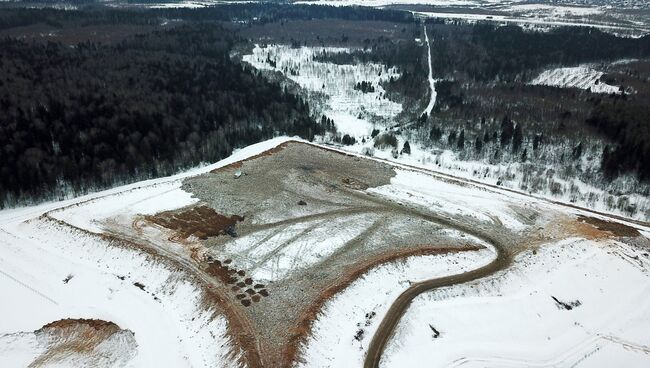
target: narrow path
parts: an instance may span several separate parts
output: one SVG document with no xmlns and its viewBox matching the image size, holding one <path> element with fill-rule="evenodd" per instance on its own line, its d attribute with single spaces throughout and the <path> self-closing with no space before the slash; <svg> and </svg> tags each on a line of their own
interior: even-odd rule
<svg viewBox="0 0 650 368">
<path fill-rule="evenodd" d="M 430 90 L 430 98 L 429 103 L 425 109 L 422 114 L 427 114 L 429 117 L 433 108 L 435 104 L 437 96 L 437 93 L 435 89 L 435 82 L 433 78 L 432 63 L 432 56 L 430 43 L 427 32 L 426 25 L 425 23 L 423 26 L 426 44 L 428 49 L 428 79 Z"/>
</svg>

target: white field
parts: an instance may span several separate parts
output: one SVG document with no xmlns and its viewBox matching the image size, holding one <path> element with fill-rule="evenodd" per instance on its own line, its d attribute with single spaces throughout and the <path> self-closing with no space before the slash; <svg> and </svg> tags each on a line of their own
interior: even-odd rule
<svg viewBox="0 0 650 368">
<path fill-rule="evenodd" d="M 474 187 L 464 187 L 438 180 L 430 175 L 409 170 L 396 169 L 396 176 L 391 179 L 391 184 L 375 188 L 369 188 L 370 192 L 402 202 L 423 206 L 429 209 L 434 209 L 436 213 L 445 213 L 451 216 L 457 215 L 471 217 L 487 223 L 493 223 L 498 226 L 503 225 L 512 230 L 519 231 L 526 227 L 519 219 L 512 206 L 523 205 L 513 200 L 511 196 L 478 190 Z M 535 200 L 525 205 L 529 207 L 535 206 Z"/>
<path fill-rule="evenodd" d="M 424 17 L 465 20 L 469 22 L 482 21 L 504 22 L 519 24 L 525 27 L 533 27 L 541 30 L 559 26 L 595 27 L 613 33 L 619 33 L 624 37 L 630 37 L 630 31 L 637 37 L 649 33 L 648 22 L 643 19 L 641 15 L 630 18 L 624 11 L 631 9 L 648 9 L 647 3 L 642 0 L 636 0 L 598 4 L 577 0 L 573 2 L 564 2 L 560 5 L 541 1 L 515 0 L 344 0 L 306 0 L 296 2 L 302 4 L 315 4 L 339 6 L 361 6 L 384 7 L 392 5 L 405 5 L 422 4 L 446 9 L 442 11 L 413 11 L 414 14 Z M 594 17 L 603 14 L 613 16 L 614 21 L 604 21 Z"/>
<path fill-rule="evenodd" d="M 463 272 L 480 267 L 490 262 L 497 254 L 491 249 L 487 248 L 477 252 L 463 252 L 439 255 L 409 257 L 403 261 L 381 265 L 366 273 L 347 288 L 326 303 L 321 313 L 312 326 L 312 334 L 309 339 L 301 348 L 301 362 L 296 367 L 361 367 L 371 339 L 390 306 L 403 290 L 409 287 L 411 283 Z M 364 334 L 357 339 L 355 336 L 362 329 Z M 423 360 L 412 366 L 418 366 L 427 360 Z"/>
<path fill-rule="evenodd" d="M 269 237 L 276 229 L 236 239 L 224 245 L 223 255 L 232 259 L 239 268 L 246 269 L 254 279 L 267 282 L 279 280 L 298 270 L 308 268 L 322 261 L 356 237 L 378 220 L 382 216 L 369 213 L 342 217 L 330 220 L 315 220 L 292 225 Z"/>
<path fill-rule="evenodd" d="M 609 85 L 599 81 L 604 73 L 584 66 L 578 67 L 570 67 L 551 69 L 545 71 L 529 83 L 533 85 L 541 85 L 554 86 L 564 88 L 575 88 L 589 90 L 594 93 L 617 94 L 621 93 L 618 86 Z"/>
<path fill-rule="evenodd" d="M 629 367 L 644 367 L 650 364 L 650 281 L 649 277 L 650 261 L 645 253 L 614 241 L 596 242 L 579 239 L 568 239 L 563 242 L 545 245 L 534 254 L 530 251 L 520 254 L 512 267 L 493 276 L 470 283 L 436 290 L 417 297 L 398 325 L 395 335 L 389 343 L 381 362 L 381 367 L 399 367 L 418 366 L 424 362 L 429 366 L 474 367 L 496 366 L 503 367 L 610 367 L 614 365 Z M 579 301 L 580 305 L 569 311 L 555 304 L 552 296 L 565 303 Z M 440 336 L 434 339 L 430 325 L 440 331 Z"/>
<path fill-rule="evenodd" d="M 263 48 L 256 45 L 252 54 L 243 56 L 244 61 L 259 69 L 280 71 L 288 78 L 299 84 L 310 96 L 314 94 L 325 95 L 327 99 L 326 106 L 321 106 L 318 112 L 325 115 L 334 120 L 338 130 L 343 134 L 348 134 L 358 137 L 370 134 L 373 128 L 372 119 L 390 122 L 402 111 L 402 105 L 391 101 L 384 97 L 385 92 L 380 83 L 388 80 L 392 77 L 398 78 L 400 73 L 394 68 L 388 68 L 383 65 L 371 63 L 356 65 L 339 65 L 314 61 L 314 56 L 323 53 L 348 53 L 352 49 L 328 47 L 308 47 L 292 48 L 287 45 L 271 45 Z M 373 93 L 364 93 L 354 89 L 354 85 L 364 81 L 371 82 L 375 89 Z M 275 68 L 266 60 L 270 59 L 276 63 Z"/>
</svg>

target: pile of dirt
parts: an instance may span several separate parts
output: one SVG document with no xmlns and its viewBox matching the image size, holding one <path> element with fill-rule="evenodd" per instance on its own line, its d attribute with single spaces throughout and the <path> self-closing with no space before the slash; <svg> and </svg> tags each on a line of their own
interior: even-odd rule
<svg viewBox="0 0 650 368">
<path fill-rule="evenodd" d="M 604 231 L 611 233 L 615 236 L 624 237 L 636 237 L 641 235 L 638 230 L 632 227 L 622 224 L 622 223 L 604 220 L 594 217 L 583 216 L 578 216 L 578 221 L 589 224 L 595 227 L 599 230 Z"/>
<path fill-rule="evenodd" d="M 102 320 L 94 319 L 62 319 L 47 324 L 42 327 L 42 330 L 53 329 L 59 329 L 78 328 L 81 326 L 87 327 L 99 332 L 111 334 L 120 330 L 120 328 L 115 323 Z"/>
<path fill-rule="evenodd" d="M 202 240 L 215 236 L 227 234 L 233 236 L 237 235 L 235 228 L 236 223 L 244 220 L 244 217 L 235 215 L 228 217 L 220 214 L 210 207 L 204 206 L 197 206 L 192 208 L 180 211 L 167 211 L 151 216 L 145 216 L 146 220 L 166 228 L 176 231 L 182 239 L 186 239 L 192 235 Z"/>
<path fill-rule="evenodd" d="M 99 367 L 122 366 L 136 355 L 137 345 L 133 332 L 121 329 L 118 325 L 112 322 L 94 319 L 61 319 L 47 324 L 33 333 L 44 340 L 47 348 L 28 366 L 33 367 L 54 365 L 69 366 L 90 366 Z M 111 349 L 107 350 L 108 345 Z"/>
<path fill-rule="evenodd" d="M 239 270 L 231 266 L 232 261 L 228 259 L 224 261 L 209 259 L 206 272 L 215 277 L 225 284 L 232 285 L 230 291 L 234 293 L 236 298 L 243 306 L 248 307 L 255 303 L 260 302 L 263 297 L 268 297 L 269 293 L 264 284 L 257 283 L 250 277 L 246 277 L 246 272 L 243 270 Z"/>
</svg>

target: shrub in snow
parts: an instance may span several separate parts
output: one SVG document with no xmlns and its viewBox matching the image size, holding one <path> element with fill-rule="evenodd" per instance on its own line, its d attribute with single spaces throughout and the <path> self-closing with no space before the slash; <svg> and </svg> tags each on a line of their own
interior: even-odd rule
<svg viewBox="0 0 650 368">
<path fill-rule="evenodd" d="M 396 136 L 392 133 L 383 133 L 385 134 L 378 135 L 374 140 L 374 146 L 375 148 L 384 149 L 389 147 L 396 148 L 398 143 L 397 140 Z"/>
<path fill-rule="evenodd" d="M 345 134 L 342 139 L 341 142 L 343 145 L 353 145 L 356 143 L 356 139 L 347 134 Z"/>
</svg>

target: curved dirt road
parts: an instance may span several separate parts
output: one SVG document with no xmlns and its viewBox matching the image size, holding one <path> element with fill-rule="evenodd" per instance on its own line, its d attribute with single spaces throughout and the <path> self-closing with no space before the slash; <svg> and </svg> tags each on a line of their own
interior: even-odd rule
<svg viewBox="0 0 650 368">
<path fill-rule="evenodd" d="M 494 244 L 498 256 L 490 263 L 477 269 L 463 273 L 419 282 L 414 284 L 401 294 L 393 303 L 378 328 L 371 341 L 364 363 L 364 368 L 375 368 L 379 367 L 381 357 L 386 346 L 402 316 L 410 305 L 413 299 L 420 294 L 437 288 L 464 283 L 485 277 L 506 268 L 510 264 L 511 258 L 507 252 L 497 243 Z"/>
</svg>

